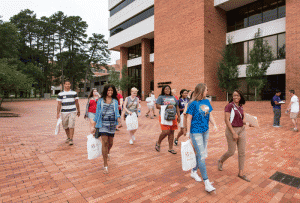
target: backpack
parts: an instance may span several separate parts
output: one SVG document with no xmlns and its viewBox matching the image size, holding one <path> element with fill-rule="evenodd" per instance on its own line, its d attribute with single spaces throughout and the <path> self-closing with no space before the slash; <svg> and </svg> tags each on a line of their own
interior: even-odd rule
<svg viewBox="0 0 300 203">
<path fill-rule="evenodd" d="M 271 105 L 274 106 L 275 106 L 275 103 L 272 97 L 271 101 Z"/>
<path fill-rule="evenodd" d="M 176 108 L 169 109 L 168 107 L 170 106 L 168 104 L 165 111 L 164 119 L 168 121 L 170 121 L 175 120 L 176 116 Z"/>
</svg>

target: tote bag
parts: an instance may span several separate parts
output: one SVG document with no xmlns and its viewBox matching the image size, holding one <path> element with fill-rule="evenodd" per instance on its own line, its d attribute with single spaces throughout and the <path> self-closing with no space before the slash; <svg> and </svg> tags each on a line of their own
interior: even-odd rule
<svg viewBox="0 0 300 203">
<path fill-rule="evenodd" d="M 100 140 L 95 138 L 92 134 L 91 134 L 87 136 L 87 145 L 88 159 L 91 160 L 96 158 L 102 155 L 102 144 Z"/>
<path fill-rule="evenodd" d="M 55 130 L 55 135 L 58 135 L 60 131 L 60 124 L 62 123 L 62 119 L 60 117 L 57 121 L 57 122 Z"/>
<path fill-rule="evenodd" d="M 128 131 L 135 130 L 138 128 L 138 118 L 136 114 L 137 113 L 132 113 L 130 116 L 130 114 L 126 117 L 126 121 L 127 129 Z"/>
<path fill-rule="evenodd" d="M 194 152 L 192 144 L 190 139 L 185 142 L 181 142 L 181 149 L 182 167 L 183 171 L 186 171 L 191 170 L 191 169 L 196 167 L 196 159 L 195 152 Z"/>
</svg>

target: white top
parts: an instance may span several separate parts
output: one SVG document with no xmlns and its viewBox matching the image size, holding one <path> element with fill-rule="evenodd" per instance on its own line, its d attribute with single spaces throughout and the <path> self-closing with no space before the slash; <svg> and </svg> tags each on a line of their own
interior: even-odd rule
<svg viewBox="0 0 300 203">
<path fill-rule="evenodd" d="M 154 106 L 155 98 L 156 97 L 154 97 L 150 96 L 152 97 L 147 97 L 146 100 L 148 106 Z"/>
<path fill-rule="evenodd" d="M 297 96 L 295 94 L 291 99 L 292 104 L 291 105 L 291 112 L 299 112 L 299 100 Z"/>
<path fill-rule="evenodd" d="M 61 113 L 65 113 L 76 112 L 77 109 L 76 108 L 75 100 L 77 100 L 79 99 L 77 93 L 77 92 L 71 90 L 69 91 L 64 91 L 59 93 L 57 99 L 57 101 L 61 101 L 62 103 Z"/>
</svg>

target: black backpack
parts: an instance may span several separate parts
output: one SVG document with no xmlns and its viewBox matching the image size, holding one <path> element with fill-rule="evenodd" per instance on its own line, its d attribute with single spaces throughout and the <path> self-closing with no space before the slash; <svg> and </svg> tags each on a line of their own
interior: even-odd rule
<svg viewBox="0 0 300 203">
<path fill-rule="evenodd" d="M 165 112 L 165 114 L 164 119 L 168 121 L 170 121 L 175 120 L 176 116 L 176 109 L 175 107 L 171 109 L 168 108 L 169 105 L 167 105 Z"/>
<path fill-rule="evenodd" d="M 274 106 L 275 106 L 275 103 L 272 97 L 271 101 L 271 105 Z"/>
</svg>

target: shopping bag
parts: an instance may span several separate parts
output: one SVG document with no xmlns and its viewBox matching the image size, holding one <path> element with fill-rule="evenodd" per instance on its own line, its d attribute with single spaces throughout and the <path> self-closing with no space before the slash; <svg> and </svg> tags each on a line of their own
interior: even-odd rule
<svg viewBox="0 0 300 203">
<path fill-rule="evenodd" d="M 195 152 L 194 152 L 192 144 L 190 139 L 185 142 L 181 142 L 181 149 L 182 167 L 183 171 L 186 171 L 191 170 L 191 169 L 196 167 L 196 159 Z"/>
<path fill-rule="evenodd" d="M 257 117 L 253 116 L 249 114 L 245 113 L 245 122 L 250 124 L 255 127 L 259 127 L 258 121 Z"/>
<path fill-rule="evenodd" d="M 95 138 L 92 134 L 91 134 L 87 136 L 87 145 L 88 159 L 91 160 L 96 158 L 102 155 L 102 144 L 100 140 Z"/>
<path fill-rule="evenodd" d="M 138 118 L 136 114 L 137 113 L 132 113 L 132 114 L 127 116 L 126 118 L 126 122 L 127 128 L 128 131 L 135 130 L 138 128 Z"/>
<path fill-rule="evenodd" d="M 165 110 L 167 106 L 168 105 L 161 105 L 161 112 L 160 110 L 161 116 L 161 124 L 164 125 L 172 126 L 173 125 L 173 121 L 172 120 L 170 121 L 165 120 L 164 115 L 165 117 Z"/>
<path fill-rule="evenodd" d="M 55 130 L 55 135 L 58 135 L 60 131 L 60 125 L 62 121 L 62 120 L 60 117 L 57 121 L 56 127 Z"/>
</svg>

